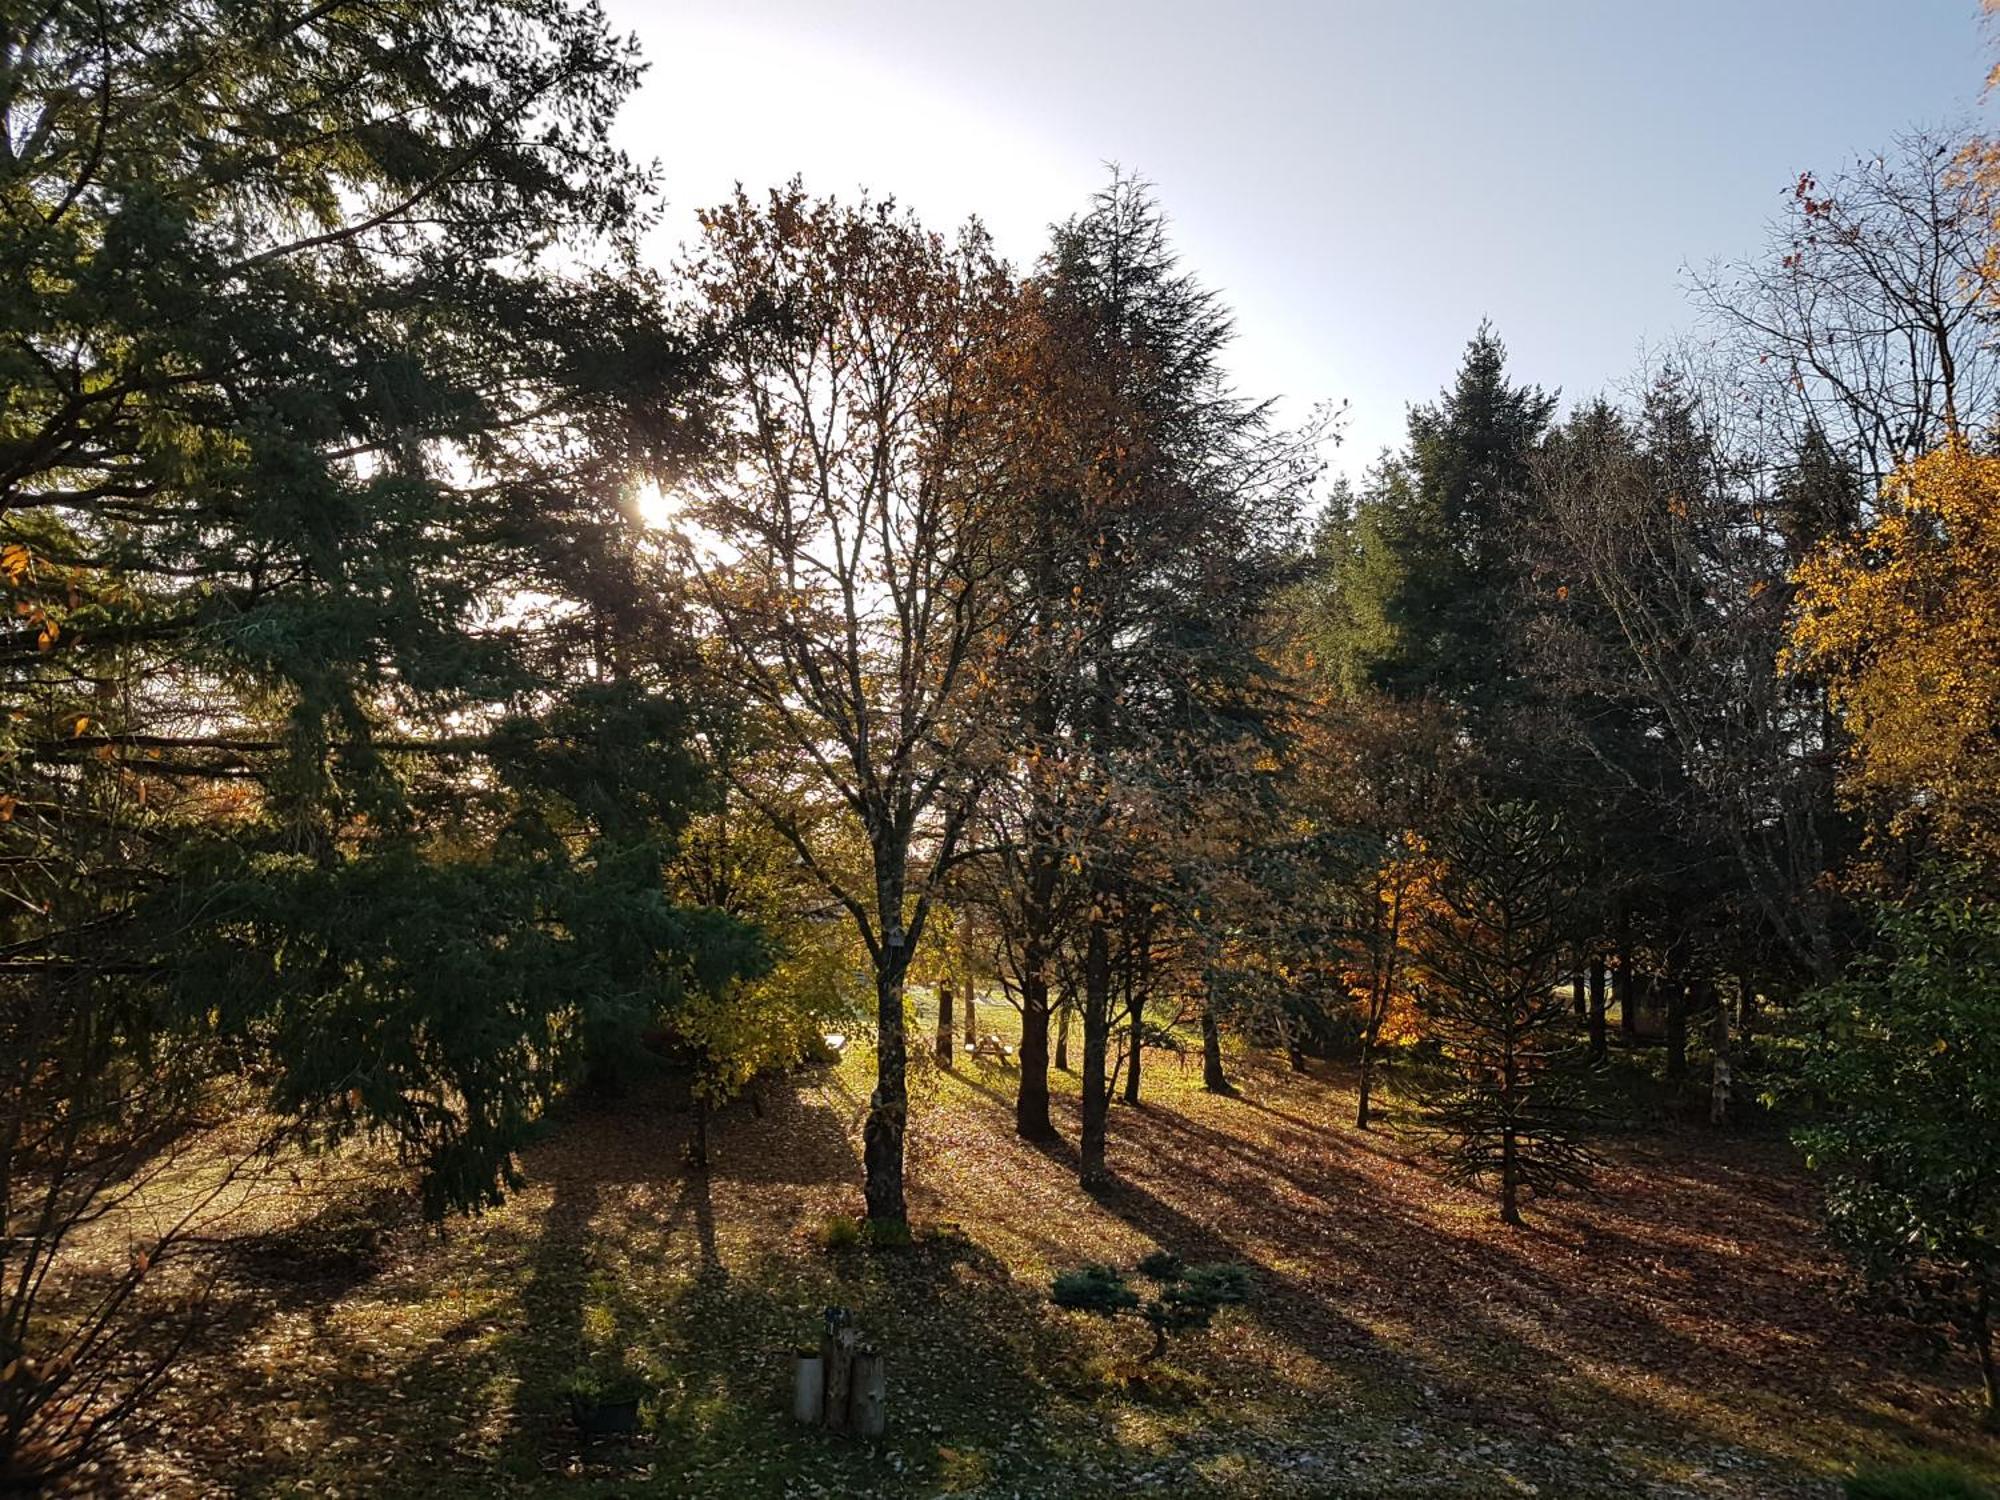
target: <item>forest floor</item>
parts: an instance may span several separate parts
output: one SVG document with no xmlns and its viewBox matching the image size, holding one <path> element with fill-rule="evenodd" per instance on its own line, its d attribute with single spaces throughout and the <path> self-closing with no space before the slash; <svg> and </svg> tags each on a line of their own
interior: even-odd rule
<svg viewBox="0 0 2000 1500">
<path fill-rule="evenodd" d="M 1150 1053 L 1144 1105 L 1113 1108 L 1110 1191 L 1088 1196 L 1076 1185 L 1074 1080 L 1059 1080 L 1060 1145 L 1041 1152 L 1012 1134 L 1012 1068 L 988 1063 L 916 1070 L 908 1168 L 917 1243 L 902 1250 L 823 1246 L 826 1221 L 859 1209 L 859 1139 L 873 1057 L 854 1048 L 838 1067 L 800 1077 L 717 1119 L 707 1174 L 686 1167 L 687 1117 L 646 1099 L 567 1113 L 524 1158 L 525 1186 L 483 1218 L 429 1231 L 383 1188 L 380 1164 L 352 1157 L 314 1162 L 218 1227 L 216 1316 L 155 1409 L 159 1428 L 119 1461 L 119 1492 L 163 1496 L 1105 1496 L 1825 1496 L 1856 1461 L 1941 1456 L 2000 1477 L 2000 1443 L 1978 1434 L 1970 1368 L 1894 1325 L 1843 1309 L 1838 1268 L 1813 1235 L 1814 1189 L 1777 1131 L 1724 1134 L 1663 1118 L 1607 1136 L 1598 1195 L 1539 1206 L 1525 1231 L 1504 1229 L 1485 1196 L 1443 1183 L 1395 1109 L 1377 1131 L 1355 1131 L 1352 1069 L 1315 1062 L 1303 1076 L 1257 1053 L 1233 1057 L 1240 1097 L 1202 1093 L 1197 1061 Z M 1095 1259 L 1127 1264 L 1154 1247 L 1253 1268 L 1255 1300 L 1176 1342 L 1163 1371 L 1137 1365 L 1146 1330 L 1050 1306 L 1050 1273 Z M 826 1304 L 850 1306 L 890 1360 L 890 1433 L 873 1444 L 794 1427 L 788 1416 L 791 1348 L 812 1339 Z M 565 1382 L 607 1351 L 637 1366 L 651 1392 L 640 1437 L 579 1443 L 564 1408 Z M 1011 1035 L 1012 1012 L 990 1004 L 978 1024 Z"/>
</svg>

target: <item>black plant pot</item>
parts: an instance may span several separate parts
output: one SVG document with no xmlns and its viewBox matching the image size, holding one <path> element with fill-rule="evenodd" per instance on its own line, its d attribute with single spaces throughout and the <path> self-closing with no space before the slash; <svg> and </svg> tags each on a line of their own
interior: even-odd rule
<svg viewBox="0 0 2000 1500">
<path fill-rule="evenodd" d="M 638 1430 L 639 1402 L 638 1396 L 619 1399 L 589 1399 L 573 1395 L 569 1399 L 571 1415 L 580 1433 L 587 1437 L 629 1434 Z"/>
</svg>

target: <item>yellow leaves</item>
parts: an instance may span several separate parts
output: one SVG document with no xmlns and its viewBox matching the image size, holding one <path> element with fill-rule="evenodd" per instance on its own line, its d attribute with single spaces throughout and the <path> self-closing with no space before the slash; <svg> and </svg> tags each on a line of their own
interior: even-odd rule
<svg viewBox="0 0 2000 1500">
<path fill-rule="evenodd" d="M 33 569 L 33 555 L 25 545 L 18 543 L 9 543 L 0 548 L 0 576 L 4 576 L 8 584 L 17 587 L 29 576 Z"/>
<path fill-rule="evenodd" d="M 0 823 L 11 822 L 18 805 L 18 800 L 13 794 L 0 794 Z"/>
<path fill-rule="evenodd" d="M 1953 442 L 1906 465 L 1884 486 L 1882 516 L 1861 539 L 1824 545 L 1797 569 L 1797 608 L 1782 665 L 1822 681 L 1853 740 L 1844 778 L 1848 795 L 1882 803 L 1893 828 L 1921 812 L 1938 831 L 1970 852 L 2000 854 L 2000 745 L 1990 731 L 2000 699 L 2000 461 Z"/>
</svg>

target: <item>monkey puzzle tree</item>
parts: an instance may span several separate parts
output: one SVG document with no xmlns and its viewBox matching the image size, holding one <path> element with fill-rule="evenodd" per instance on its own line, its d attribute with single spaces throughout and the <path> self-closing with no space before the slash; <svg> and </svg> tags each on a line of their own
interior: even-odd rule
<svg viewBox="0 0 2000 1500">
<path fill-rule="evenodd" d="M 1429 1029 L 1441 1046 L 1448 1079 L 1427 1102 L 1428 1123 L 1440 1133 L 1446 1165 L 1459 1178 L 1497 1183 L 1502 1222 L 1519 1225 L 1521 1196 L 1539 1196 L 1586 1182 L 1593 1157 L 1577 1140 L 1578 1115 L 1569 1101 L 1563 1066 L 1570 1052 L 1567 1000 L 1557 989 L 1570 939 L 1568 922 L 1575 897 L 1572 852 L 1556 817 L 1524 804 L 1475 807 L 1456 818 L 1436 841 L 1432 900 L 1421 915 L 1416 945 L 1426 981 L 1424 1003 Z"/>
</svg>

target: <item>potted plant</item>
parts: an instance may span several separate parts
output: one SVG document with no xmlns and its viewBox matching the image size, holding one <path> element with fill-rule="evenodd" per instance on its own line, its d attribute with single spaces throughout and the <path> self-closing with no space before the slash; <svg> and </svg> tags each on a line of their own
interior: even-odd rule
<svg viewBox="0 0 2000 1500">
<path fill-rule="evenodd" d="M 572 1376 L 564 1388 L 572 1418 L 581 1434 L 586 1437 L 628 1434 L 638 1431 L 639 1408 L 645 1393 L 643 1385 L 633 1373 L 623 1367 L 609 1372 L 587 1368 Z"/>
</svg>

